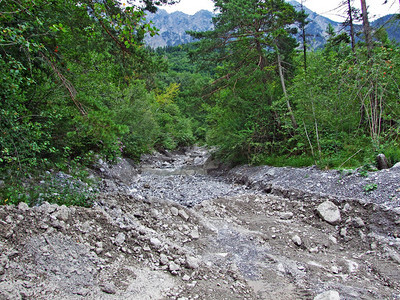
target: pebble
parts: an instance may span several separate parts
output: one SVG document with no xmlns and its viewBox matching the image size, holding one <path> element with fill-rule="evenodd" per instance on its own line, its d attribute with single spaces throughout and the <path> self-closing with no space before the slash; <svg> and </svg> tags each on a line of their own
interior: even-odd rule
<svg viewBox="0 0 400 300">
<path fill-rule="evenodd" d="M 291 212 L 283 212 L 279 214 L 280 218 L 280 219 L 285 220 L 289 220 L 293 218 L 294 214 Z"/>
<path fill-rule="evenodd" d="M 190 237 L 193 239 L 199 239 L 200 237 L 199 233 L 197 228 L 194 228 L 190 233 Z"/>
<path fill-rule="evenodd" d="M 61 205 L 63 206 L 60 206 L 57 212 L 56 217 L 61 220 L 63 221 L 67 221 L 69 217 L 69 210 L 65 205 Z"/>
<path fill-rule="evenodd" d="M 161 254 L 160 257 L 160 264 L 163 265 L 167 265 L 169 263 L 169 259 L 168 258 L 165 254 Z"/>
<path fill-rule="evenodd" d="M 179 210 L 175 207 L 171 207 L 171 209 L 170 210 L 172 215 L 174 216 L 178 216 L 179 212 Z"/>
<path fill-rule="evenodd" d="M 152 238 L 151 237 L 150 242 L 154 247 L 159 248 L 161 246 L 162 242 L 157 238 Z"/>
<path fill-rule="evenodd" d="M 116 287 L 111 283 L 105 283 L 101 286 L 101 290 L 106 293 L 109 294 L 116 294 Z"/>
<path fill-rule="evenodd" d="M 124 233 L 119 233 L 115 239 L 115 242 L 114 243 L 118 246 L 122 246 L 122 245 L 125 241 L 126 237 Z"/>
<path fill-rule="evenodd" d="M 178 213 L 180 217 L 186 221 L 190 220 L 189 219 L 189 216 L 186 212 L 185 210 L 181 209 Z"/>
<path fill-rule="evenodd" d="M 176 262 L 171 261 L 170 263 L 169 261 L 168 267 L 170 271 L 174 274 L 175 273 L 176 275 L 177 271 L 181 270 L 180 269 L 180 266 L 175 263 Z"/>
<path fill-rule="evenodd" d="M 340 300 L 340 296 L 338 292 L 333 290 L 331 290 L 320 294 L 315 297 L 314 296 L 314 300 Z"/>
<path fill-rule="evenodd" d="M 331 268 L 331 272 L 334 274 L 338 274 L 339 272 L 339 268 L 336 266 L 332 266 Z"/>
<path fill-rule="evenodd" d="M 365 223 L 364 222 L 360 217 L 356 217 L 355 219 L 354 217 L 353 224 L 356 228 L 360 228 L 365 227 Z"/>
<path fill-rule="evenodd" d="M 340 223 L 341 219 L 340 211 L 339 209 L 333 202 L 329 201 L 326 201 L 322 203 L 317 207 L 317 211 L 321 218 L 325 221 L 333 225 Z"/>
<path fill-rule="evenodd" d="M 302 244 L 302 241 L 300 237 L 298 235 L 294 235 L 291 239 L 295 245 L 299 246 L 299 248 Z"/>
<path fill-rule="evenodd" d="M 199 260 L 197 258 L 189 256 L 187 256 L 186 259 L 186 266 L 191 269 L 195 269 L 199 268 Z"/>
<path fill-rule="evenodd" d="M 183 282 L 184 281 L 189 281 L 190 280 L 190 276 L 186 274 L 182 277 Z"/>
<path fill-rule="evenodd" d="M 336 237 L 335 237 L 331 235 L 330 234 L 329 239 L 333 244 L 337 244 L 337 240 Z"/>
<path fill-rule="evenodd" d="M 20 202 L 18 205 L 18 209 L 22 211 L 26 211 L 30 209 L 29 208 L 28 204 L 24 202 Z"/>
</svg>

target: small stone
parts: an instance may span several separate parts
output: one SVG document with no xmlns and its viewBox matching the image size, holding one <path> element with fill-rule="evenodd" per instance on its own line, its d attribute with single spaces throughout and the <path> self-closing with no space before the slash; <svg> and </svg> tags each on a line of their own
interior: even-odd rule
<svg viewBox="0 0 400 300">
<path fill-rule="evenodd" d="M 195 269 L 199 268 L 199 260 L 197 258 L 189 256 L 187 256 L 186 259 L 186 266 L 191 269 Z"/>
<path fill-rule="evenodd" d="M 180 270 L 180 266 L 174 262 L 172 260 L 170 263 L 169 261 L 168 267 L 169 269 L 173 274 L 178 272 Z"/>
<path fill-rule="evenodd" d="M 81 223 L 80 230 L 83 233 L 87 233 L 91 231 L 92 229 L 90 225 L 89 221 L 84 222 L 82 225 Z"/>
<path fill-rule="evenodd" d="M 349 203 L 346 203 L 343 208 L 344 213 L 345 212 L 347 212 L 351 211 L 352 208 Z"/>
<path fill-rule="evenodd" d="M 84 297 L 88 295 L 90 291 L 90 290 L 85 288 L 81 288 L 79 289 L 74 293 L 81 296 L 85 296 Z"/>
<path fill-rule="evenodd" d="M 56 215 L 57 218 L 63 221 L 67 221 L 69 216 L 69 210 L 65 205 L 61 205 L 63 206 L 60 206 L 58 211 Z"/>
<path fill-rule="evenodd" d="M 302 244 L 302 241 L 300 237 L 298 235 L 294 235 L 291 239 L 295 245 L 299 246 L 299 248 Z"/>
<path fill-rule="evenodd" d="M 285 220 L 289 220 L 293 218 L 294 214 L 291 212 L 283 212 L 279 214 L 280 218 L 280 219 Z"/>
<path fill-rule="evenodd" d="M 160 264 L 163 265 L 167 265 L 169 263 L 169 259 L 168 258 L 165 254 L 161 254 L 160 257 Z"/>
<path fill-rule="evenodd" d="M 321 218 L 325 221 L 333 225 L 340 223 L 341 219 L 340 212 L 339 208 L 332 202 L 330 201 L 326 201 L 322 203 L 317 207 L 317 211 Z"/>
<path fill-rule="evenodd" d="M 354 226 L 358 228 L 365 227 L 365 223 L 364 222 L 360 217 L 356 217 L 355 219 L 354 217 L 353 224 Z"/>
<path fill-rule="evenodd" d="M 18 205 L 18 209 L 22 211 L 26 211 L 30 209 L 29 208 L 28 204 L 24 202 L 20 202 Z"/>
<path fill-rule="evenodd" d="M 172 215 L 174 216 L 178 216 L 179 212 L 179 210 L 175 207 L 171 207 L 171 209 L 170 210 Z"/>
<path fill-rule="evenodd" d="M 119 246 L 123 246 L 122 245 L 125 241 L 126 237 L 124 233 L 119 233 L 115 239 L 115 242 L 114 243 Z"/>
<path fill-rule="evenodd" d="M 199 233 L 197 228 L 194 228 L 190 233 L 190 237 L 193 239 L 199 239 L 200 237 Z"/>
<path fill-rule="evenodd" d="M 189 281 L 190 280 L 190 276 L 186 274 L 182 277 L 183 282 L 184 281 Z"/>
<path fill-rule="evenodd" d="M 339 268 L 336 266 L 332 266 L 331 268 L 331 272 L 334 274 L 338 274 L 339 272 Z"/>
<path fill-rule="evenodd" d="M 329 239 L 333 244 L 337 244 L 337 240 L 334 236 L 330 235 L 329 238 Z"/>
<path fill-rule="evenodd" d="M 340 236 L 345 237 L 347 236 L 347 228 L 343 227 L 345 228 L 341 228 L 340 232 Z"/>
<path fill-rule="evenodd" d="M 331 290 L 320 294 L 315 297 L 314 296 L 314 300 L 340 300 L 340 296 L 338 292 L 333 290 Z"/>
<path fill-rule="evenodd" d="M 101 290 L 105 293 L 110 294 L 116 294 L 116 290 L 115 286 L 111 283 L 105 283 L 101 286 Z"/>
<path fill-rule="evenodd" d="M 154 247 L 159 248 L 161 245 L 162 244 L 160 240 L 156 238 L 152 238 L 151 237 L 150 242 Z"/>
<path fill-rule="evenodd" d="M 181 209 L 178 213 L 180 217 L 186 221 L 188 221 L 189 217 L 189 216 L 186 212 L 185 210 Z"/>
</svg>

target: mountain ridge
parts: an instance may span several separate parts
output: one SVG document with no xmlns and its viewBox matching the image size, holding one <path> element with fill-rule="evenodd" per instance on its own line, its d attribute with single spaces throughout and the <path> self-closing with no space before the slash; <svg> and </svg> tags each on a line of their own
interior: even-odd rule
<svg viewBox="0 0 400 300">
<path fill-rule="evenodd" d="M 175 46 L 192 42 L 195 40 L 189 35 L 185 31 L 207 31 L 213 29 L 212 18 L 216 14 L 207 10 L 201 10 L 192 15 L 187 14 L 180 11 L 170 13 L 160 8 L 155 14 L 148 14 L 147 19 L 153 22 L 155 27 L 159 29 L 158 35 L 151 37 L 147 36 L 145 40 L 146 44 L 152 48 Z M 326 42 L 328 37 L 326 29 L 329 24 L 332 25 L 336 32 L 340 32 L 345 29 L 343 23 L 334 21 L 311 10 L 304 6 L 304 10 L 308 15 L 307 21 L 310 23 L 306 25 L 306 32 L 308 37 L 307 42 L 309 49 L 315 49 L 323 47 Z M 388 32 L 389 38 L 400 42 L 400 35 L 398 31 L 400 20 L 388 27 L 389 19 L 394 15 L 387 15 L 371 22 L 372 26 L 380 27 L 383 26 Z M 289 0 L 288 3 L 292 4 L 296 9 L 300 10 L 300 3 L 294 0 Z M 361 31 L 361 25 L 356 25 L 357 32 Z M 299 35 L 298 36 L 298 41 L 301 42 Z"/>
</svg>

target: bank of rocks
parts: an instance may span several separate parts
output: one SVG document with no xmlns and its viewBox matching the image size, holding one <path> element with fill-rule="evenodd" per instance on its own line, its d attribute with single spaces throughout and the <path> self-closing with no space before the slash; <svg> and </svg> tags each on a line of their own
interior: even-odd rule
<svg viewBox="0 0 400 300">
<path fill-rule="evenodd" d="M 365 174 L 355 171 L 320 170 L 315 167 L 302 168 L 259 166 L 261 167 L 240 166 L 230 170 L 227 176 L 228 181 L 244 184 L 249 188 L 294 200 L 314 203 L 311 205 L 316 206 L 323 202 L 328 200 L 343 208 L 346 204 L 351 206 L 373 226 L 375 231 L 395 233 L 399 231 L 400 217 L 400 167 L 396 165 L 390 169 L 372 172 Z"/>
<path fill-rule="evenodd" d="M 218 275 L 224 276 L 236 292 L 232 292 L 231 299 L 245 299 L 252 293 L 240 276 L 212 266 L 207 266 L 188 244 L 195 244 L 201 235 L 208 231 L 190 210 L 175 203 L 163 201 L 145 202 L 126 195 L 100 195 L 95 208 L 67 207 L 47 203 L 31 208 L 22 203 L 17 206 L 0 206 L 0 299 L 21 299 L 25 298 L 46 299 L 73 299 L 81 297 L 92 299 L 160 299 L 164 297 L 176 299 L 188 289 L 211 295 L 215 289 L 220 289 L 216 282 L 207 282 Z M 237 282 L 242 282 L 242 286 L 236 286 Z M 202 290 L 206 284 L 208 292 Z"/>
</svg>

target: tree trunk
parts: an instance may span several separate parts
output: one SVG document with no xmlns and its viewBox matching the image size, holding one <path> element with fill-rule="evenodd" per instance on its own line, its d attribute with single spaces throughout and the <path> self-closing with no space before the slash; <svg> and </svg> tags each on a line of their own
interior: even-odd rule
<svg viewBox="0 0 400 300">
<path fill-rule="evenodd" d="M 363 26 L 365 37 L 365 39 L 368 51 L 368 54 L 371 55 L 372 47 L 372 43 L 371 30 L 368 18 L 368 14 L 367 9 L 366 0 L 361 0 L 361 4 L 363 20 Z"/>
<path fill-rule="evenodd" d="M 354 30 L 353 15 L 353 11 L 351 5 L 351 1 L 349 0 L 347 0 L 348 8 L 349 21 L 350 27 L 350 33 L 352 49 L 353 53 L 355 53 L 355 37 Z"/>
<path fill-rule="evenodd" d="M 291 120 L 293 128 L 296 129 L 298 128 L 297 122 L 296 122 L 294 114 L 292 110 L 291 106 L 287 93 L 283 71 L 281 57 L 279 52 L 277 49 L 276 53 L 277 51 L 278 66 L 281 83 L 283 91 L 287 106 L 288 110 Z"/>
</svg>

